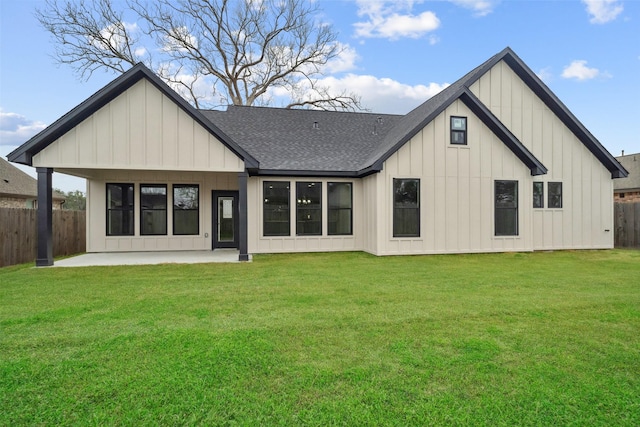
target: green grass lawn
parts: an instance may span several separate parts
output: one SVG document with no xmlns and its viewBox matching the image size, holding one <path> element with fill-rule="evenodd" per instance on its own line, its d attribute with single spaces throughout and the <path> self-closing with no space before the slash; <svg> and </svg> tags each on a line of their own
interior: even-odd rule
<svg viewBox="0 0 640 427">
<path fill-rule="evenodd" d="M 0 269 L 0 425 L 375 425 L 586 425 L 640 425 L 640 251 L 596 251 L 395 257 L 376 257 L 362 253 L 313 254 L 256 256 L 253 263 L 35 269 L 28 265 Z"/>
</svg>

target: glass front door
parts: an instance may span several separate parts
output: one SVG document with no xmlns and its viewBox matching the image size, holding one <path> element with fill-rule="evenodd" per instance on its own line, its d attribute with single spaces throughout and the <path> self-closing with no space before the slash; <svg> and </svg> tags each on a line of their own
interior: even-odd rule
<svg viewBox="0 0 640 427">
<path fill-rule="evenodd" d="M 213 194 L 213 227 L 214 231 L 213 248 L 238 248 L 238 193 L 227 191 L 214 191 Z"/>
</svg>

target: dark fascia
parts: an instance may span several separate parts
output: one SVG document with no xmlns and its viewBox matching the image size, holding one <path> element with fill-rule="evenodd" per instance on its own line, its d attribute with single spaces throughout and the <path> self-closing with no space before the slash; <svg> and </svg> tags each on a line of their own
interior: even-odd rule
<svg viewBox="0 0 640 427">
<path fill-rule="evenodd" d="M 587 148 L 611 173 L 611 178 L 623 178 L 628 176 L 628 172 L 600 143 L 553 93 L 511 49 L 507 48 L 501 57 L 509 66 L 545 104 L 576 136 Z"/>
<path fill-rule="evenodd" d="M 509 130 L 468 88 L 465 88 L 460 96 L 463 103 L 480 118 L 485 125 L 490 128 L 493 133 L 498 136 L 503 143 L 530 169 L 532 176 L 545 175 L 548 170 Z"/>
<path fill-rule="evenodd" d="M 32 166 L 32 160 L 33 156 L 61 137 L 91 115 L 131 87 L 141 79 L 145 78 L 149 81 L 165 95 L 178 105 L 197 122 L 206 129 L 239 157 L 244 160 L 246 168 L 259 168 L 259 162 L 249 154 L 192 106 L 145 66 L 140 62 L 118 77 L 59 119 L 16 149 L 7 156 L 9 161 Z"/>
<path fill-rule="evenodd" d="M 423 120 L 420 123 L 416 128 L 402 138 L 398 143 L 373 165 L 369 169 L 373 172 L 382 170 L 383 163 L 394 153 L 414 136 L 419 130 L 423 128 L 433 120 L 456 100 L 459 99 L 469 107 L 474 113 L 530 170 L 532 176 L 547 174 L 547 168 L 514 136 L 484 104 L 464 85 L 463 85 L 444 102 Z"/>
<path fill-rule="evenodd" d="M 373 170 L 368 172 L 364 171 L 333 171 L 311 170 L 261 169 L 253 169 L 249 171 L 250 176 L 261 176 L 284 177 L 314 177 L 319 178 L 323 177 L 330 178 L 332 177 L 337 178 L 361 178 L 376 172 L 380 172 Z"/>
<path fill-rule="evenodd" d="M 464 81 L 455 83 L 461 83 L 461 88 L 450 96 L 440 107 L 427 117 L 416 127 L 407 134 L 369 168 L 377 171 L 381 170 L 384 162 L 396 151 L 439 114 L 464 92 L 483 75 L 500 61 L 503 60 L 527 85 L 560 119 L 611 173 L 612 178 L 622 178 L 628 176 L 628 172 L 599 142 L 568 109 L 515 53 L 511 48 L 507 47 L 477 69 L 471 76 Z"/>
</svg>

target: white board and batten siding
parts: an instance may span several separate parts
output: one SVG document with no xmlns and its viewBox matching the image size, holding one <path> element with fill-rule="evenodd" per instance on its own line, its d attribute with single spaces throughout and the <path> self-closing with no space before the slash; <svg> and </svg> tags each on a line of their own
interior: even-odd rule
<svg viewBox="0 0 640 427">
<path fill-rule="evenodd" d="M 480 78 L 470 89 L 548 169 L 547 175 L 534 177 L 533 181 L 544 181 L 545 204 L 543 209 L 533 209 L 531 200 L 525 200 L 523 206 L 533 211 L 533 250 L 571 249 L 596 249 L 613 247 L 613 184 L 611 174 L 585 146 L 515 73 L 507 64 L 501 61 Z M 547 209 L 547 182 L 562 182 L 563 194 L 563 205 L 561 209 Z"/>
<path fill-rule="evenodd" d="M 377 221 L 369 224 L 369 232 L 377 234 L 375 240 L 365 250 L 380 255 L 522 251 L 531 250 L 531 214 L 528 203 L 532 196 L 530 170 L 459 100 L 454 102 L 450 106 L 427 125 L 386 161 L 382 172 L 367 179 L 372 182 L 367 193 L 376 206 L 368 206 L 377 210 Z M 393 178 L 420 179 L 420 236 L 412 238 L 393 238 Z M 518 180 L 519 226 L 519 236 L 495 237 L 494 232 L 494 180 Z M 467 146 L 450 145 L 450 116 L 467 116 Z"/>
<path fill-rule="evenodd" d="M 279 178 L 249 177 L 248 182 L 248 253 L 321 252 L 363 250 L 363 225 L 361 218 L 366 209 L 363 209 L 362 181 L 357 179 L 295 177 Z M 263 185 L 264 181 L 284 181 L 290 183 L 290 231 L 288 236 L 264 236 L 263 218 Z M 296 197 L 295 190 L 297 182 L 321 182 L 322 188 L 322 234 L 315 236 L 296 236 Z M 328 216 L 327 195 L 327 182 L 347 182 L 352 183 L 353 210 L 352 235 L 328 235 L 327 220 Z"/>
<path fill-rule="evenodd" d="M 241 159 L 146 79 L 142 79 L 33 157 L 33 166 L 50 167 L 62 172 L 87 177 L 87 210 L 91 216 L 87 222 L 87 252 L 210 249 L 212 232 L 211 190 L 238 190 L 238 172 L 244 171 L 244 163 Z M 106 236 L 106 183 L 133 183 L 135 190 L 135 236 Z M 167 236 L 139 236 L 139 192 L 140 184 L 167 184 Z M 172 184 L 198 184 L 200 191 L 200 221 L 199 234 L 195 236 L 172 236 Z"/>
<path fill-rule="evenodd" d="M 87 222 L 87 252 L 157 251 L 170 250 L 208 250 L 212 248 L 212 238 L 214 231 L 212 221 L 212 190 L 238 190 L 237 173 L 157 171 L 97 170 L 96 175 L 87 183 L 87 211 L 90 216 Z M 106 183 L 130 183 L 134 185 L 134 236 L 106 236 Z M 155 236 L 140 236 L 140 184 L 167 184 L 167 235 Z M 173 235 L 172 184 L 197 184 L 199 188 L 199 235 Z"/>
<path fill-rule="evenodd" d="M 34 166 L 50 167 L 71 170 L 79 165 L 86 169 L 212 171 L 225 172 L 243 172 L 245 162 L 212 135 L 181 108 L 146 79 L 142 79 L 40 152 L 33 159 Z"/>
</svg>

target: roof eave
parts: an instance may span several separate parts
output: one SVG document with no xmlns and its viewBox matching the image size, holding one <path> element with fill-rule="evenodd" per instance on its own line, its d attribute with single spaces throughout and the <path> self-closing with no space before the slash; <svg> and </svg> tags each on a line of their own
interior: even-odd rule
<svg viewBox="0 0 640 427">
<path fill-rule="evenodd" d="M 321 170 L 310 170 L 288 169 L 258 169 L 253 171 L 252 176 L 261 176 L 284 177 L 322 177 L 359 178 L 363 176 L 360 171 L 343 171 Z"/>
<path fill-rule="evenodd" d="M 258 167 L 259 162 L 242 148 L 197 110 L 146 67 L 141 63 L 139 63 L 118 77 L 52 124 L 23 144 L 7 156 L 8 161 L 32 166 L 32 157 L 42 150 L 121 94 L 143 78 L 145 78 L 180 107 L 197 122 L 206 129 L 245 162 L 246 167 L 251 168 Z"/>
<path fill-rule="evenodd" d="M 576 136 L 587 148 L 611 173 L 611 179 L 627 177 L 629 173 L 601 144 L 542 81 L 511 49 L 505 49 L 502 59 L 527 85 L 545 104 Z"/>
<path fill-rule="evenodd" d="M 466 88 L 460 96 L 460 100 L 498 137 L 530 170 L 532 176 L 543 175 L 549 171 L 517 138 L 469 89 Z"/>
</svg>

